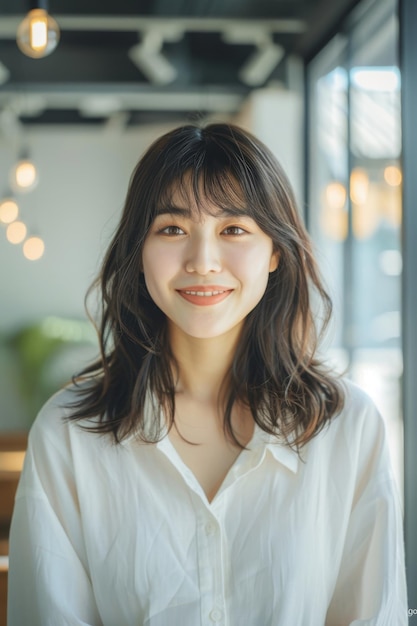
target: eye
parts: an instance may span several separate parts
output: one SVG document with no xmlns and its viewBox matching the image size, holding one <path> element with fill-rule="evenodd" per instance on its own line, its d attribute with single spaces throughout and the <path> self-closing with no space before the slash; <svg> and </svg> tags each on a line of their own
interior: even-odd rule
<svg viewBox="0 0 417 626">
<path fill-rule="evenodd" d="M 177 226 L 171 225 L 159 230 L 158 233 L 159 234 L 170 236 L 182 235 L 185 234 L 183 230 L 179 227 Z"/>
<path fill-rule="evenodd" d="M 226 228 L 222 231 L 222 233 L 227 235 L 238 236 L 242 235 L 247 234 L 247 231 L 242 228 L 243 227 L 235 226 L 230 226 Z"/>
</svg>

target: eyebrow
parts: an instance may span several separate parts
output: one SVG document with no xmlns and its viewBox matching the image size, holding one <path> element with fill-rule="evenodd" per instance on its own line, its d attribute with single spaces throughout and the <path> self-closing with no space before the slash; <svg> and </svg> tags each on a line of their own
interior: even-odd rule
<svg viewBox="0 0 417 626">
<path fill-rule="evenodd" d="M 193 211 L 189 208 L 179 207 L 170 205 L 166 207 L 162 207 L 156 211 L 156 217 L 167 214 L 171 215 L 175 215 L 189 219 L 192 219 Z M 223 208 L 214 216 L 223 217 L 250 217 L 245 209 L 234 207 L 229 207 L 227 208 Z"/>
</svg>

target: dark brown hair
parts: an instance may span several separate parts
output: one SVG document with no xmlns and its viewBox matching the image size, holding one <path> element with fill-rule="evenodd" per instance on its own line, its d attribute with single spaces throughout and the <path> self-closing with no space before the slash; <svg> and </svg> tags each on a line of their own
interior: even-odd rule
<svg viewBox="0 0 417 626">
<path fill-rule="evenodd" d="M 317 355 L 317 314 L 313 313 L 311 301 L 314 292 L 322 304 L 320 330 L 325 329 L 331 313 L 331 302 L 321 282 L 309 238 L 299 216 L 291 187 L 283 170 L 268 148 L 248 132 L 229 124 L 212 124 L 202 128 L 189 124 L 169 132 L 153 143 L 140 160 L 132 174 L 120 223 L 107 252 L 100 275 L 90 289 L 101 289 L 101 320 L 98 329 L 101 357 L 74 379 L 79 396 L 72 406 L 72 419 L 90 418 L 89 428 L 95 432 L 112 433 L 117 443 L 134 432 L 142 441 L 154 442 L 162 437 L 157 411 L 151 425 L 145 422 L 144 407 L 149 394 L 154 399 L 153 406 L 163 407 L 170 429 L 175 422 L 175 360 L 169 346 L 165 316 L 150 298 L 140 269 L 143 245 L 158 210 L 167 206 L 174 191 L 194 200 L 202 212 L 207 199 L 218 208 L 229 208 L 239 202 L 273 242 L 274 249 L 280 252 L 279 268 L 270 274 L 266 290 L 261 300 L 245 319 L 241 338 L 229 373 L 228 386 L 222 407 L 225 433 L 239 446 L 231 425 L 231 409 L 239 399 L 249 407 L 255 421 L 267 433 L 273 434 L 298 450 L 320 431 L 327 422 L 342 408 L 344 396 L 340 383 L 327 370 Z"/>
</svg>

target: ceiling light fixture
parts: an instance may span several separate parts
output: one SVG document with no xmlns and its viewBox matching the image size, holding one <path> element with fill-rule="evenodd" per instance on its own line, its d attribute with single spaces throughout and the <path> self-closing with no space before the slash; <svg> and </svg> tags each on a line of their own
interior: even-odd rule
<svg viewBox="0 0 417 626">
<path fill-rule="evenodd" d="M 251 45 L 255 46 L 255 50 L 241 68 L 238 74 L 240 80 L 247 85 L 251 87 L 258 87 L 264 84 L 283 57 L 284 53 L 283 47 L 273 42 L 272 32 L 268 32 L 264 27 L 248 25 L 245 27 L 235 25 L 228 28 L 223 32 L 222 37 L 224 42 L 231 45 Z"/>
<path fill-rule="evenodd" d="M 32 236 L 27 239 L 26 240 L 23 245 L 23 253 L 26 258 L 33 261 L 39 259 L 43 256 L 45 248 L 45 244 L 41 238 L 36 236 Z"/>
<path fill-rule="evenodd" d="M 32 3 L 32 8 L 18 27 L 16 39 L 18 47 L 27 56 L 34 58 L 41 58 L 50 54 L 56 47 L 59 41 L 60 35 L 60 30 L 58 24 L 48 13 L 48 5 L 47 0 L 37 0 Z"/>
<path fill-rule="evenodd" d="M 19 208 L 17 204 L 13 199 L 9 197 L 4 197 L 0 202 L 0 223 L 7 224 L 11 223 L 17 219 L 19 212 Z"/>
<path fill-rule="evenodd" d="M 123 104 L 121 100 L 117 95 L 107 94 L 102 94 L 98 95 L 91 95 L 86 97 L 81 100 L 78 109 L 81 115 L 85 117 L 106 117 L 119 112 L 123 109 Z"/>
<path fill-rule="evenodd" d="M 161 85 L 171 84 L 177 77 L 177 70 L 162 53 L 162 49 L 165 41 L 175 42 L 180 40 L 183 36 L 183 32 L 175 29 L 171 32 L 154 29 L 151 29 L 143 33 L 141 42 L 131 47 L 128 53 L 129 58 L 151 83 Z"/>
<path fill-rule="evenodd" d="M 23 242 L 26 236 L 27 232 L 27 227 L 23 222 L 19 221 L 14 221 L 7 227 L 6 234 L 7 239 L 10 243 L 15 245 Z"/>
<path fill-rule="evenodd" d="M 10 173 L 10 184 L 14 192 L 28 192 L 33 190 L 36 186 L 38 182 L 38 174 L 35 165 L 29 157 L 22 156 L 12 169 Z"/>
<path fill-rule="evenodd" d="M 284 55 L 284 49 L 270 40 L 258 45 L 255 51 L 239 71 L 238 75 L 241 81 L 247 85 L 253 87 L 258 87 L 264 84 L 283 57 Z"/>
</svg>

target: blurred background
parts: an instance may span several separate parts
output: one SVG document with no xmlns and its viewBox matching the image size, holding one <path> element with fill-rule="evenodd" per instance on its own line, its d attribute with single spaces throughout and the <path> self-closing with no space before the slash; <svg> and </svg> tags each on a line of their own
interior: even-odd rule
<svg viewBox="0 0 417 626">
<path fill-rule="evenodd" d="M 324 349 L 335 370 L 344 371 L 374 399 L 387 425 L 392 463 L 406 517 L 406 542 L 411 606 L 417 606 L 417 569 L 415 477 L 417 470 L 410 442 L 417 437 L 414 414 L 417 403 L 411 372 L 417 364 L 414 324 L 417 300 L 412 271 L 417 271 L 416 249 L 411 239 L 417 228 L 413 200 L 412 165 L 416 142 L 405 118 L 416 105 L 414 85 L 417 60 L 412 25 L 417 25 L 416 3 L 411 0 L 153 0 L 135 1 L 59 0 L 0 0 L 0 535 L 3 573 L 7 576 L 7 538 L 13 499 L 30 426 L 44 401 L 97 354 L 96 336 L 84 310 L 84 294 L 99 269 L 100 261 L 119 218 L 132 169 L 150 142 L 167 130 L 186 122 L 231 121 L 251 130 L 272 149 L 288 173 L 316 249 L 323 275 L 334 302 L 335 316 Z M 0 605 L 4 600 L 4 584 L 0 591 Z M 404 174 L 409 167 L 409 184 Z"/>
</svg>

